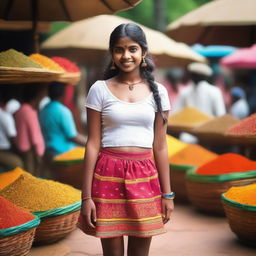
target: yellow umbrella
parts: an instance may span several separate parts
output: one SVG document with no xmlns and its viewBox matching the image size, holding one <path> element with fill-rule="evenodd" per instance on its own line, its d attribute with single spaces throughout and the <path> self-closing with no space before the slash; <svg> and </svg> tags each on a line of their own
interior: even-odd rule
<svg viewBox="0 0 256 256">
<path fill-rule="evenodd" d="M 53 55 L 64 56 L 79 63 L 87 65 L 95 65 L 99 64 L 106 53 L 108 46 L 110 33 L 112 32 L 115 27 L 123 23 L 129 23 L 134 21 L 111 15 L 100 15 L 95 17 L 72 23 L 71 25 L 57 33 L 48 39 L 42 44 L 42 48 L 45 54 Z M 191 50 L 188 46 L 182 43 L 178 43 L 164 35 L 163 33 L 153 30 L 142 25 L 138 24 L 145 32 L 149 46 L 149 52 L 154 55 L 158 66 L 174 66 L 185 65 L 193 61 L 204 62 L 205 58 Z"/>
<path fill-rule="evenodd" d="M 173 39 L 184 42 L 188 44 L 200 43 L 204 45 L 215 44 L 239 46 L 242 47 L 251 46 L 256 40 L 256 17 L 255 13 L 256 7 L 256 0 L 214 0 L 190 12 L 168 25 L 166 33 Z"/>
</svg>

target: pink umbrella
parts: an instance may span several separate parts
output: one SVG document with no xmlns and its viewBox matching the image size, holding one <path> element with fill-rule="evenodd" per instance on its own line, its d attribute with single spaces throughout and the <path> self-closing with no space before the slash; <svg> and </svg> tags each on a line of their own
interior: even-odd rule
<svg viewBox="0 0 256 256">
<path fill-rule="evenodd" d="M 237 49 L 234 53 L 227 56 L 221 59 L 220 64 L 221 62 L 221 65 L 231 68 L 246 68 L 250 69 L 252 68 L 256 68 L 256 44 L 249 48 L 242 48 L 238 50 Z"/>
</svg>

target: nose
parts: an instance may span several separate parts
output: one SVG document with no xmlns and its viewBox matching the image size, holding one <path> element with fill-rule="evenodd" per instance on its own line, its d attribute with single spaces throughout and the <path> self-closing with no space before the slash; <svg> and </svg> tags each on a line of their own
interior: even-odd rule
<svg viewBox="0 0 256 256">
<path fill-rule="evenodd" d="M 128 50 L 124 50 L 122 56 L 122 58 L 126 59 L 130 57 L 130 54 Z"/>
</svg>

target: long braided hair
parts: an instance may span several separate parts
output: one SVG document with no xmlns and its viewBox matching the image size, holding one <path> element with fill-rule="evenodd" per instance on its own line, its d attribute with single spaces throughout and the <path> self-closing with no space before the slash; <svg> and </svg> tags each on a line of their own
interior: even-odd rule
<svg viewBox="0 0 256 256">
<path fill-rule="evenodd" d="M 148 52 L 148 47 L 146 37 L 142 29 L 137 25 L 133 23 L 125 23 L 127 24 L 122 24 L 116 27 L 113 31 L 110 36 L 109 46 L 109 50 L 112 56 L 115 44 L 120 38 L 124 37 L 128 37 L 130 38 L 141 46 L 143 54 Z M 163 114 L 160 95 L 159 94 L 158 87 L 155 81 L 153 74 L 152 74 L 155 66 L 150 56 L 146 53 L 145 60 L 147 66 L 145 67 L 140 66 L 140 73 L 142 78 L 146 80 L 153 94 L 154 99 L 157 107 L 157 110 L 161 115 L 165 124 L 167 122 L 167 118 Z M 112 60 L 107 67 L 104 74 L 104 79 L 108 79 L 117 75 L 119 72 L 118 66 L 114 70 L 110 68 L 112 64 Z"/>
</svg>

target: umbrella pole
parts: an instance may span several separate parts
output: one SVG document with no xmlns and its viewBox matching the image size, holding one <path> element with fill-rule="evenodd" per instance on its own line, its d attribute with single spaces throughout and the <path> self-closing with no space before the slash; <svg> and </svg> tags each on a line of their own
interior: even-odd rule
<svg viewBox="0 0 256 256">
<path fill-rule="evenodd" d="M 35 53 L 39 53 L 39 41 L 38 24 L 37 20 L 38 16 L 38 0 L 31 0 L 32 14 L 32 33 L 34 49 L 33 49 Z"/>
</svg>

